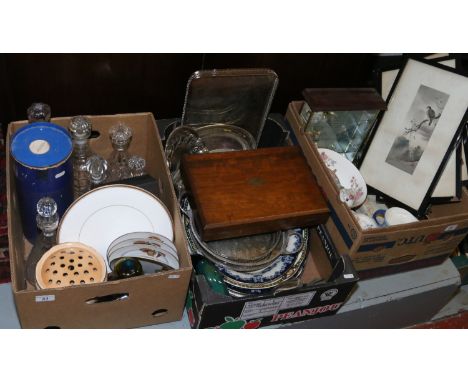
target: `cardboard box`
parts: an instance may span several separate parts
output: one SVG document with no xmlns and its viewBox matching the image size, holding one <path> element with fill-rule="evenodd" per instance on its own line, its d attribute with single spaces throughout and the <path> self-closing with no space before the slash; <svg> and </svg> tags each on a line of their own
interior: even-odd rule
<svg viewBox="0 0 468 382">
<path fill-rule="evenodd" d="M 355 271 L 350 260 L 346 255 L 342 257 L 337 254 L 324 228 L 320 226 L 315 230 L 311 230 L 310 248 L 303 275 L 303 280 L 323 279 L 325 281 L 270 295 L 235 298 L 218 294 L 212 291 L 204 277 L 200 275 L 193 275 L 192 281 L 187 298 L 187 310 L 190 324 L 192 328 L 239 328 L 251 329 L 267 326 L 301 321 L 335 314 L 342 305 L 352 290 L 358 279 Z"/>
<path fill-rule="evenodd" d="M 25 259 L 32 246 L 23 236 L 15 191 L 15 183 L 12 159 L 8 152 L 12 134 L 19 128 L 26 124 L 26 121 L 12 122 L 9 126 L 7 137 L 7 182 L 9 246 L 12 272 L 12 287 L 18 315 L 23 328 L 42 328 L 49 327 L 72 328 L 125 328 L 157 324 L 181 319 L 192 268 L 176 197 L 173 189 L 156 123 L 151 113 L 138 113 L 107 116 L 92 116 L 93 129 L 99 132 L 100 136 L 90 141 L 92 150 L 107 158 L 112 150 L 108 133 L 110 128 L 119 121 L 126 123 L 135 131 L 129 152 L 145 157 L 147 164 L 146 171 L 158 180 L 161 192 L 159 196 L 171 213 L 174 223 L 175 244 L 178 251 L 181 269 L 122 280 L 89 285 L 82 285 L 55 289 L 37 290 L 27 289 L 25 281 Z M 56 124 L 67 127 L 71 118 L 65 117 L 51 120 Z"/>
<path fill-rule="evenodd" d="M 464 189 L 460 202 L 432 206 L 432 210 L 427 219 L 409 224 L 363 231 L 347 206 L 341 202 L 337 188 L 328 170 L 322 161 L 315 145 L 308 135 L 303 131 L 303 123 L 299 115 L 304 101 L 297 101 L 289 104 L 286 117 L 299 143 L 310 166 L 329 201 L 331 216 L 326 226 L 337 249 L 340 254 L 348 254 L 353 261 L 356 271 L 360 271 L 384 267 L 394 267 L 407 263 L 425 260 L 438 257 L 442 261 L 450 255 L 468 232 L 468 192 Z"/>
</svg>

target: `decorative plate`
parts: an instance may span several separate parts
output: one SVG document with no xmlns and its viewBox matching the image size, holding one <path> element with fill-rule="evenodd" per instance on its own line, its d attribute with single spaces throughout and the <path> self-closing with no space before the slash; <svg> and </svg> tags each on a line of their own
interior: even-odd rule
<svg viewBox="0 0 468 382">
<path fill-rule="evenodd" d="M 157 247 L 154 247 L 150 245 L 132 245 L 115 250 L 109 255 L 108 260 L 110 266 L 112 270 L 115 263 L 118 259 L 125 257 L 137 258 L 139 261 L 144 260 L 148 262 L 156 264 L 160 266 L 165 270 L 174 269 L 179 269 L 179 263 L 177 258 L 171 253 L 161 250 Z M 145 273 L 153 273 L 145 270 L 145 264 L 142 263 L 143 269 Z"/>
<path fill-rule="evenodd" d="M 347 204 L 351 209 L 359 206 L 366 200 L 367 192 L 367 187 L 364 179 L 357 168 L 347 159 L 343 156 L 332 150 L 322 148 L 318 148 L 321 158 L 334 177 L 338 184 L 337 185 L 340 189 L 340 199 Z"/>
<path fill-rule="evenodd" d="M 280 290 L 286 290 L 296 288 L 301 285 L 300 278 L 302 274 L 304 268 L 303 263 L 298 267 L 293 269 L 289 272 L 282 278 L 269 283 L 259 284 L 232 283 L 224 278 L 225 283 L 231 296 L 234 296 L 233 292 L 238 295 L 240 294 L 246 296 L 254 294 L 268 294 Z"/>
<path fill-rule="evenodd" d="M 116 251 L 129 246 L 137 245 L 150 246 L 162 251 L 169 253 L 178 261 L 178 256 L 177 251 L 174 245 L 169 245 L 160 241 L 147 238 L 137 239 L 139 238 L 133 238 L 135 239 L 130 239 L 119 242 L 112 246 L 110 246 L 107 252 L 108 259 L 110 255 Z"/>
<path fill-rule="evenodd" d="M 300 229 L 303 243 L 301 251 L 294 254 L 286 254 L 279 257 L 271 264 L 263 269 L 252 272 L 242 272 L 236 271 L 226 266 L 217 264 L 218 269 L 226 276 L 227 281 L 231 281 L 231 284 L 238 285 L 235 281 L 245 284 L 264 284 L 273 282 L 274 284 L 276 282 L 292 269 L 297 270 L 306 258 L 308 246 L 308 229 Z"/>
<path fill-rule="evenodd" d="M 112 250 L 114 246 L 124 241 L 135 239 L 140 240 L 144 239 L 148 239 L 153 240 L 157 242 L 163 243 L 173 248 L 176 253 L 177 251 L 173 241 L 162 235 L 152 232 L 132 232 L 123 235 L 114 240 L 108 247 L 108 252 Z"/>
<path fill-rule="evenodd" d="M 105 258 L 109 245 L 116 239 L 129 232 L 148 231 L 158 233 L 172 240 L 173 236 L 173 224 L 171 216 L 164 204 L 152 194 L 140 188 L 126 185 L 108 185 L 88 192 L 75 201 L 65 212 L 58 229 L 57 239 L 58 243 L 71 242 L 80 242 L 95 248 L 98 253 Z"/>
</svg>

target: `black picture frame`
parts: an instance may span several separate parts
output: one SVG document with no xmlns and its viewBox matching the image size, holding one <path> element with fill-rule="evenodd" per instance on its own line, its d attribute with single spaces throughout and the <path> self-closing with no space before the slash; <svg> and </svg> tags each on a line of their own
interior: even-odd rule
<svg viewBox="0 0 468 382">
<path fill-rule="evenodd" d="M 459 202 L 461 198 L 462 189 L 461 170 L 462 150 L 463 138 L 462 140 L 463 132 L 458 140 L 460 141 L 457 144 L 455 155 L 456 155 L 456 175 L 455 184 L 456 182 L 455 189 L 456 189 L 454 197 L 437 197 L 431 196 L 430 204 L 440 204 L 454 202 Z"/>
<path fill-rule="evenodd" d="M 455 60 L 455 69 L 459 71 L 461 67 L 460 62 L 460 55 L 451 53 L 448 56 L 431 59 L 428 59 L 423 56 L 419 55 L 411 54 L 403 54 L 400 61 L 397 63 L 392 62 L 392 63 L 378 68 L 374 70 L 375 89 L 382 95 L 382 82 L 383 72 L 391 71 L 396 70 L 400 70 L 404 65 L 408 59 L 412 59 L 438 63 L 449 60 Z"/>
<path fill-rule="evenodd" d="M 468 167 L 468 124 L 467 122 L 463 131 L 462 136 L 462 141 L 461 146 L 463 146 L 464 155 L 461 160 L 463 160 L 465 164 L 465 167 Z M 468 179 L 464 180 L 463 179 L 462 175 L 461 174 L 461 179 L 462 187 L 468 187 Z"/>
<path fill-rule="evenodd" d="M 368 185 L 368 189 L 380 196 L 385 198 L 388 203 L 395 206 L 400 206 L 406 209 L 419 218 L 424 218 L 430 205 L 432 194 L 438 182 L 448 160 L 453 150 L 458 142 L 468 120 L 468 107 L 452 139 L 448 149 L 445 153 L 443 158 L 423 199 L 418 209 L 408 206 L 383 192 Z M 388 106 L 397 87 L 398 87 L 402 74 L 408 63 L 411 60 L 441 69 L 461 76 L 468 77 L 458 70 L 442 65 L 437 62 L 431 62 L 434 60 L 428 60 L 411 57 L 407 57 L 402 68 L 399 72 L 395 81 L 393 84 L 386 101 Z M 355 164 L 360 170 L 384 116 L 387 111 L 380 113 L 375 123 L 368 136 L 365 147 L 363 147 L 362 154 Z"/>
</svg>

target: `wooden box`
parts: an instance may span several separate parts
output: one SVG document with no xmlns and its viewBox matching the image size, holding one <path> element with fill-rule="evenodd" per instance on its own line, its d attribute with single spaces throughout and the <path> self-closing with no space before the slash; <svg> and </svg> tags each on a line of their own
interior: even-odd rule
<svg viewBox="0 0 468 382">
<path fill-rule="evenodd" d="M 298 227 L 309 227 L 325 223 L 329 215 L 328 205 L 299 147 L 292 147 L 279 147 L 245 151 L 189 155 L 185 155 L 182 160 L 182 173 L 185 184 L 191 194 L 192 206 L 196 211 L 197 221 L 202 238 L 206 241 L 223 239 L 257 234 Z"/>
</svg>

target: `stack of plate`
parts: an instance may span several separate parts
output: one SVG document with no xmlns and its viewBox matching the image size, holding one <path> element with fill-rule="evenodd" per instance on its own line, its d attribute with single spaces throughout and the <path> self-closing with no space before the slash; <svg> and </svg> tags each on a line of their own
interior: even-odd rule
<svg viewBox="0 0 468 382">
<path fill-rule="evenodd" d="M 148 274 L 166 270 L 170 270 L 179 269 L 179 260 L 176 248 L 172 241 L 162 235 L 150 232 L 133 232 L 121 236 L 111 243 L 107 251 L 107 258 L 110 268 L 113 269 L 118 260 L 122 258 L 135 258 L 141 263 L 144 273 Z"/>
<path fill-rule="evenodd" d="M 61 221 L 57 235 L 58 243 L 71 242 L 79 242 L 94 248 L 107 264 L 107 271 L 112 272 L 111 263 L 107 260 L 112 260 L 112 265 L 119 257 L 138 257 L 141 262 L 145 273 L 153 273 L 158 270 L 173 269 L 179 269 L 179 262 L 173 240 L 174 234 L 172 217 L 163 202 L 152 194 L 140 188 L 126 185 L 108 185 L 91 191 L 78 198 L 66 211 Z"/>
<path fill-rule="evenodd" d="M 230 295 L 237 297 L 253 294 L 262 294 L 271 292 L 298 279 L 302 271 L 308 248 L 308 229 L 298 229 L 226 240 L 204 242 L 200 237 L 195 226 L 191 209 L 187 198 L 181 198 L 181 207 L 184 226 L 189 245 L 189 249 L 192 255 L 201 255 L 213 262 L 221 273 Z"/>
</svg>

